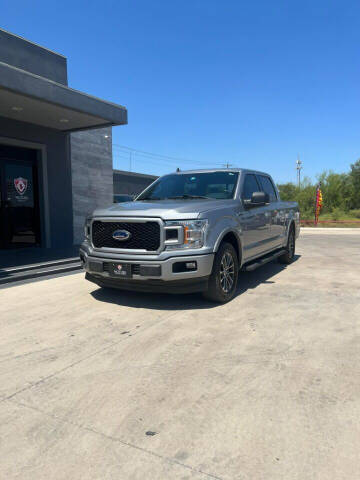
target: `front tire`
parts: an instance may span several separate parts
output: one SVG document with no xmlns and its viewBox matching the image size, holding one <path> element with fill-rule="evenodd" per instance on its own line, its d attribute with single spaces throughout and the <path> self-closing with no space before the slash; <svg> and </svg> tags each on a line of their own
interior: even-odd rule
<svg viewBox="0 0 360 480">
<path fill-rule="evenodd" d="M 203 294 L 205 298 L 213 302 L 221 303 L 225 303 L 231 300 L 234 296 L 236 292 L 239 268 L 239 264 L 237 254 L 234 248 L 230 243 L 225 242 L 221 244 L 219 249 L 215 256 L 212 272 L 210 276 L 208 290 Z"/>
<path fill-rule="evenodd" d="M 288 238 L 288 240 L 286 248 L 286 252 L 278 258 L 278 261 L 283 264 L 290 264 L 294 260 L 295 252 L 295 230 L 293 226 L 291 226 Z"/>
</svg>

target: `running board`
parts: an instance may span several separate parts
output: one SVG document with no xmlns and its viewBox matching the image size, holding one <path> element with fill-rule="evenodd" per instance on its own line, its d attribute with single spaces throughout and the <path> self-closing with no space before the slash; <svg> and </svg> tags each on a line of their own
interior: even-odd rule
<svg viewBox="0 0 360 480">
<path fill-rule="evenodd" d="M 244 265 L 241 269 L 247 271 L 252 271 L 266 264 L 267 263 L 272 261 L 276 259 L 282 255 L 286 253 L 286 252 L 285 248 L 274 253 L 269 254 L 255 260 L 254 261 Z"/>
</svg>

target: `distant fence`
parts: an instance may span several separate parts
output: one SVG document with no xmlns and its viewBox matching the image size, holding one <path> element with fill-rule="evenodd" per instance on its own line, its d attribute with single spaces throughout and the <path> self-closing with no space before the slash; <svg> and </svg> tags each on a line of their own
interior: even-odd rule
<svg viewBox="0 0 360 480">
<path fill-rule="evenodd" d="M 318 224 L 360 224 L 360 220 L 356 220 L 350 219 L 348 220 L 320 220 L 319 219 Z M 314 220 L 302 220 L 301 218 L 300 223 L 304 225 L 314 224 Z"/>
</svg>

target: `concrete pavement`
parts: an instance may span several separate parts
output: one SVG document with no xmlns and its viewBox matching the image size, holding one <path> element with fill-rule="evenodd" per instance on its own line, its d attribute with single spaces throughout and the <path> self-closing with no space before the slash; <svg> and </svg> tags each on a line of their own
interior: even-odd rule
<svg viewBox="0 0 360 480">
<path fill-rule="evenodd" d="M 193 479 L 300 480 L 357 478 L 360 467 L 360 387 L 358 379 L 360 367 L 360 255 L 358 234 L 334 235 L 326 233 L 316 235 L 303 233 L 297 244 L 297 260 L 287 268 L 273 262 L 254 272 L 242 274 L 238 296 L 229 304 L 217 306 L 207 303 L 196 295 L 176 296 L 106 292 L 83 280 L 83 273 L 0 290 L 1 347 L 0 352 L 0 479 L 127 479 Z"/>
</svg>

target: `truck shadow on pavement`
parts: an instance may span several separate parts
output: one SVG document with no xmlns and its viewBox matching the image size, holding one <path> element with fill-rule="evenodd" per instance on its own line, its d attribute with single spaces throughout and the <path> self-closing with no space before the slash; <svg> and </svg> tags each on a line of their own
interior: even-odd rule
<svg viewBox="0 0 360 480">
<path fill-rule="evenodd" d="M 91 292 L 92 297 L 98 301 L 134 308 L 144 308 L 158 310 L 184 310 L 205 309 L 218 307 L 221 305 L 207 301 L 202 297 L 201 293 L 187 294 L 146 293 L 142 292 L 135 292 L 108 288 L 106 289 L 99 288 Z M 243 294 L 248 290 L 254 289 L 261 284 L 272 284 L 276 282 L 270 279 L 287 268 L 291 268 L 291 265 L 287 266 L 274 261 L 267 264 L 252 272 L 240 272 L 238 284 L 237 292 L 233 300 L 239 295 Z M 293 262 L 294 264 L 300 257 L 300 255 L 295 255 Z"/>
</svg>

